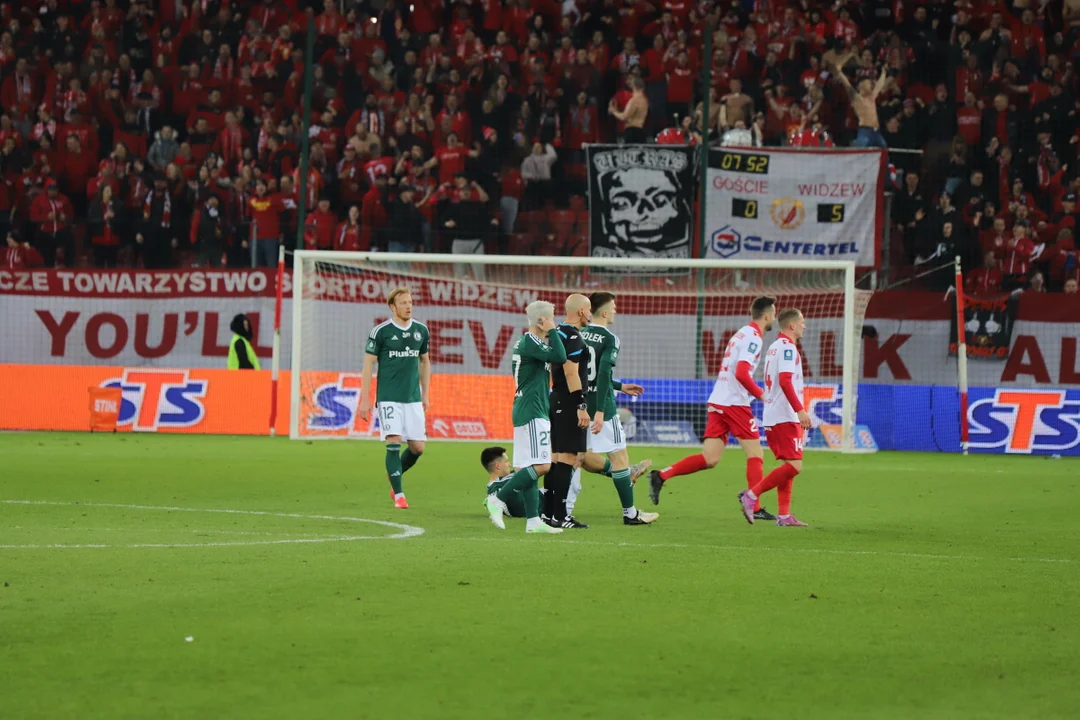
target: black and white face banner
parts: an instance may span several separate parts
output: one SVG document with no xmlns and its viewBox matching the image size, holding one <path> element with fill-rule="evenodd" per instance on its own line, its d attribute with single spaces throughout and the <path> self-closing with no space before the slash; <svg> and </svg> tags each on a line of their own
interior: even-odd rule
<svg viewBox="0 0 1080 720">
<path fill-rule="evenodd" d="M 689 258 L 693 233 L 693 216 L 691 205 L 693 186 L 693 169 L 691 149 L 686 147 L 627 146 L 589 146 L 587 150 L 591 209 L 590 236 L 591 254 L 595 257 L 660 258 Z"/>
</svg>

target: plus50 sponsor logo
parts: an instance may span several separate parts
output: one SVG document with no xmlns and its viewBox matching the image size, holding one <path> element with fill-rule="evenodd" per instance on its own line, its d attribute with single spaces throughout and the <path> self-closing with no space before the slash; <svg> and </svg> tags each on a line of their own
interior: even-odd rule
<svg viewBox="0 0 1080 720">
<path fill-rule="evenodd" d="M 969 426 L 969 443 L 971 448 L 1001 451 L 1008 453 L 1057 453 L 1080 454 L 1080 391 L 1052 390 L 1021 390 L 999 389 L 990 397 L 973 402 L 968 408 Z"/>
<path fill-rule="evenodd" d="M 832 243 L 819 243 L 799 241 L 781 241 L 767 240 L 755 235 L 744 235 L 731 226 L 726 225 L 710 235 L 710 247 L 715 254 L 723 258 L 729 258 L 743 251 L 757 253 L 787 256 L 808 256 L 825 258 L 834 257 L 841 257 L 858 254 L 858 247 L 856 242 Z"/>
<path fill-rule="evenodd" d="M 118 423 L 118 427 L 138 432 L 153 432 L 196 426 L 205 418 L 206 412 L 203 400 L 207 394 L 209 381 L 190 378 L 188 371 L 165 371 L 125 370 L 122 377 L 103 382 L 101 387 L 121 388 L 122 394 Z"/>
</svg>

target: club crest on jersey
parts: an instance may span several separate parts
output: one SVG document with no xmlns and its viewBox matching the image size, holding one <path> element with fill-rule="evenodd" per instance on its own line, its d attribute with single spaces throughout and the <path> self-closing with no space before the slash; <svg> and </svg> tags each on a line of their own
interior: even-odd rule
<svg viewBox="0 0 1080 720">
<path fill-rule="evenodd" d="M 417 331 L 416 330 L 413 334 L 413 338 L 417 341 L 421 341 L 421 336 L 419 332 Z"/>
</svg>

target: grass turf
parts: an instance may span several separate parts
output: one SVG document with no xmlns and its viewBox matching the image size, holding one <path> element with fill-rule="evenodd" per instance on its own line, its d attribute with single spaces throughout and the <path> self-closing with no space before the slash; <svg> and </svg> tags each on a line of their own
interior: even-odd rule
<svg viewBox="0 0 1080 720">
<path fill-rule="evenodd" d="M 519 718 L 569 714 L 582 718 L 1031 718 L 1074 717 L 1080 701 L 1076 672 L 1080 636 L 1077 463 L 1030 458 L 879 453 L 868 457 L 811 453 L 795 486 L 795 511 L 811 528 L 747 527 L 734 500 L 744 478 L 742 455 L 731 451 L 716 470 L 671 481 L 652 527 L 623 527 L 611 481 L 588 474 L 577 514 L 593 528 L 556 537 L 525 537 L 521 519 L 500 534 L 484 516 L 480 445 L 435 443 L 405 479 L 412 510 L 391 509 L 379 444 L 181 436 L 0 435 L 0 499 L 59 504 L 0 503 L 0 672 L 5 718 Z M 423 527 L 417 538 L 322 542 L 328 538 L 390 535 L 401 531 L 371 523 L 283 515 L 358 517 Z M 634 449 L 631 456 L 669 463 L 683 451 Z M 268 514 L 190 512 L 149 507 L 254 511 Z M 641 483 L 637 504 L 651 507 Z"/>
</svg>

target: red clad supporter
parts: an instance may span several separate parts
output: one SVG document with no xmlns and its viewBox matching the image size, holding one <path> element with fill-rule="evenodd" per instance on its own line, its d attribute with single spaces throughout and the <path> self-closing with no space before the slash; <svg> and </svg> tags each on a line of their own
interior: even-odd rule
<svg viewBox="0 0 1080 720">
<path fill-rule="evenodd" d="M 256 183 L 255 196 L 248 200 L 248 205 L 254 227 L 253 236 L 257 239 L 277 240 L 281 234 L 281 215 L 286 209 L 286 201 L 280 196 L 269 192 L 266 181 L 261 178 Z"/>
<path fill-rule="evenodd" d="M 339 225 L 337 216 L 332 212 L 330 200 L 324 197 L 319 199 L 316 209 L 305 218 L 305 241 L 311 247 L 324 250 L 335 249 L 335 232 Z"/>
<path fill-rule="evenodd" d="M 1022 285 L 1027 274 L 1035 246 L 1030 237 L 1030 225 L 1025 219 L 1017 222 L 1013 229 L 1013 234 L 1004 247 L 996 249 L 996 254 L 999 260 L 1003 278 L 1002 282 L 1005 289 L 1011 289 Z"/>
<path fill-rule="evenodd" d="M 43 264 L 44 260 L 41 255 L 29 242 L 25 241 L 17 231 L 9 231 L 6 237 L 6 247 L 4 253 L 4 269 L 15 270 L 37 267 Z"/>
<path fill-rule="evenodd" d="M 446 145 L 438 150 L 434 158 L 428 162 L 428 167 L 439 167 L 438 179 L 441 184 L 451 182 L 456 175 L 465 171 L 467 159 L 472 154 L 466 147 L 459 143 L 457 132 L 451 131 L 446 135 Z"/>
<path fill-rule="evenodd" d="M 35 244 L 43 257 L 46 265 L 52 266 L 56 260 L 56 252 L 58 248 L 64 250 L 64 262 L 71 264 L 72 258 L 68 255 L 72 248 L 71 222 L 74 216 L 74 210 L 67 196 L 59 192 L 57 181 L 49 178 L 45 183 L 45 192 L 37 194 L 32 200 L 30 208 L 30 219 L 36 229 Z"/>
<path fill-rule="evenodd" d="M 96 174 L 98 167 L 96 156 L 82 146 L 76 133 L 67 135 L 65 151 L 62 155 L 62 165 L 58 168 L 61 190 L 70 196 L 80 198 L 81 202 L 85 202 L 87 189 L 91 178 Z"/>
<path fill-rule="evenodd" d="M 360 223 L 361 211 L 358 206 L 354 205 L 349 207 L 347 219 L 337 225 L 334 231 L 333 250 L 358 251 L 365 251 L 370 249 L 370 230 L 366 235 Z"/>
<path fill-rule="evenodd" d="M 375 182 L 364 196 L 360 216 L 362 226 L 361 239 L 361 247 L 366 250 L 372 247 L 376 238 L 375 232 L 383 230 L 386 226 L 389 218 L 386 205 L 387 179 L 385 174 L 377 175 Z"/>
<path fill-rule="evenodd" d="M 971 295 L 983 295 L 996 293 L 1001 290 L 1002 273 L 998 266 L 998 260 L 996 255 L 993 251 L 989 251 L 984 254 L 982 267 L 970 270 L 965 279 L 965 292 Z"/>
<path fill-rule="evenodd" d="M 1059 232 L 1057 243 L 1050 253 L 1049 263 L 1051 284 L 1055 287 L 1061 287 L 1069 278 L 1080 278 L 1080 260 L 1075 245 L 1075 235 L 1073 231 L 1065 229 Z"/>
</svg>

